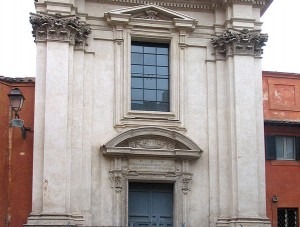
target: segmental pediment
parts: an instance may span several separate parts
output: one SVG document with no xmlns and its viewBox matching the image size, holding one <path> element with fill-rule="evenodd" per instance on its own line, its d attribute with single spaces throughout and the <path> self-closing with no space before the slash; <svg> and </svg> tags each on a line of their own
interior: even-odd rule
<svg viewBox="0 0 300 227">
<path fill-rule="evenodd" d="M 101 147 L 101 149 L 105 155 L 110 156 L 145 156 L 152 157 L 156 156 L 174 158 L 192 159 L 196 159 L 200 157 L 202 150 L 192 141 L 185 136 L 177 132 L 165 129 L 153 127 L 146 127 L 144 128 L 133 129 L 120 134 L 107 143 Z"/>
</svg>

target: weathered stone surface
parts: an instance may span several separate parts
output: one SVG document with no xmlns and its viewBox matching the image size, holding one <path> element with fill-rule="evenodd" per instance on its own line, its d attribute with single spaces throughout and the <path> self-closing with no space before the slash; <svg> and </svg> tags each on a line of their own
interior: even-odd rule
<svg viewBox="0 0 300 227">
<path fill-rule="evenodd" d="M 257 31 L 253 31 L 246 29 L 239 31 L 234 31 L 229 29 L 225 30 L 223 34 L 214 36 L 211 40 L 211 42 L 216 51 L 216 57 L 223 57 L 230 56 L 236 54 L 249 55 L 260 56 L 263 52 L 262 46 L 265 46 L 265 42 L 267 42 L 268 38 L 267 34 L 262 34 Z"/>
<path fill-rule="evenodd" d="M 32 33 L 36 41 L 55 40 L 64 41 L 68 41 L 72 44 L 83 46 L 86 44 L 86 40 L 91 31 L 90 27 L 84 23 L 80 22 L 79 17 L 75 15 L 62 15 L 58 13 L 54 14 L 39 13 L 37 14 L 31 13 L 30 20 L 33 29 Z"/>
</svg>

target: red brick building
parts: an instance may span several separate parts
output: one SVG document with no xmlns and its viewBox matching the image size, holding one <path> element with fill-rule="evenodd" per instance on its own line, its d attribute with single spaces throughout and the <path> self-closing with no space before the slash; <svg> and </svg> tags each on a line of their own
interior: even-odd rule
<svg viewBox="0 0 300 227">
<path fill-rule="evenodd" d="M 35 85 L 34 78 L 9 78 L 0 76 L 0 161 L 0 226 L 7 227 L 18 227 L 23 225 L 26 221 L 31 209 L 32 179 L 32 165 L 33 135 L 33 131 L 27 131 L 25 140 L 22 138 L 21 128 L 10 127 L 9 122 L 14 116 L 10 107 L 9 99 L 7 95 L 11 90 L 13 88 L 19 88 L 26 99 L 22 109 L 19 113 L 20 119 L 24 120 L 24 125 L 33 129 L 34 109 L 34 91 Z"/>
<path fill-rule="evenodd" d="M 264 111 L 265 127 L 266 161 L 266 196 L 267 214 L 270 219 L 273 227 L 278 226 L 299 227 L 300 193 L 300 105 L 300 74 L 269 72 L 263 72 Z"/>
</svg>

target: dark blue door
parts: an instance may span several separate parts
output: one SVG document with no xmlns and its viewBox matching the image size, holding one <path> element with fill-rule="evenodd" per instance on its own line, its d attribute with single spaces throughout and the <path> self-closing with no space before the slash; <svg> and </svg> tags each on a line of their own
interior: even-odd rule
<svg viewBox="0 0 300 227">
<path fill-rule="evenodd" d="M 173 184 L 145 183 L 129 183 L 129 189 L 128 216 L 129 227 L 172 227 L 173 213 Z"/>
</svg>

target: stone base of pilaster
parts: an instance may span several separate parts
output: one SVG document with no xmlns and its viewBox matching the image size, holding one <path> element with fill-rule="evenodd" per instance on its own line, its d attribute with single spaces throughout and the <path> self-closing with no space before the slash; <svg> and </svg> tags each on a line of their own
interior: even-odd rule
<svg viewBox="0 0 300 227">
<path fill-rule="evenodd" d="M 216 224 L 217 227 L 271 227 L 271 224 L 268 218 L 219 218 Z"/>
<path fill-rule="evenodd" d="M 28 217 L 27 222 L 24 226 L 24 227 L 31 226 L 39 227 L 39 226 L 43 227 L 48 226 L 65 226 L 63 227 L 70 226 L 82 226 L 84 223 L 84 217 L 81 215 L 60 214 L 48 214 L 43 213 L 41 214 L 32 214 Z"/>
</svg>

